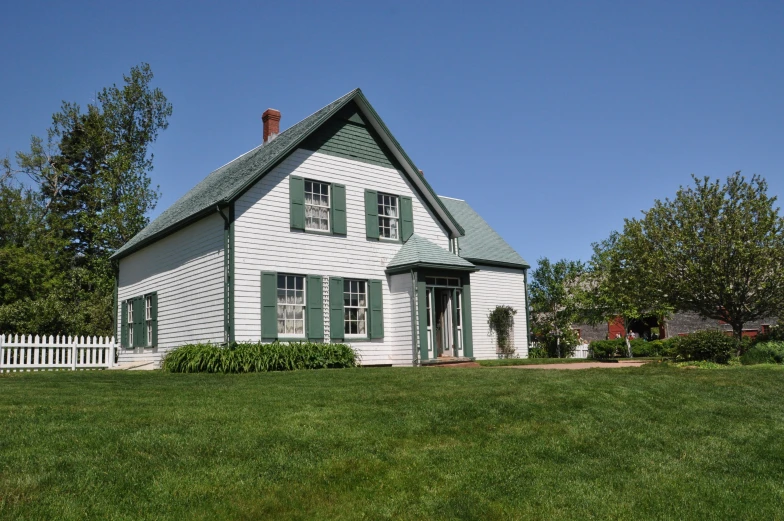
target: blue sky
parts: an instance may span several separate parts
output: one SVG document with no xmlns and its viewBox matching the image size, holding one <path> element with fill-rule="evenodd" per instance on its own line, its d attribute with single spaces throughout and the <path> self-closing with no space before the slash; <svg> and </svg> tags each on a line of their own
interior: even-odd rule
<svg viewBox="0 0 784 521">
<path fill-rule="evenodd" d="M 690 183 L 690 174 L 724 177 L 737 170 L 766 177 L 772 194 L 784 196 L 784 2 L 383 2 L 79 2 L 8 2 L 0 10 L 0 155 L 26 148 L 31 134 L 43 135 L 62 99 L 87 105 L 101 88 L 117 81 L 136 63 L 150 62 L 158 85 L 175 106 L 170 126 L 154 146 L 155 166 L 152 177 L 163 193 L 154 217 L 212 171 L 261 142 L 261 114 L 268 106 L 281 110 L 283 129 L 354 88 L 359 86 L 439 194 L 465 199 L 531 263 L 539 257 L 589 259 L 591 243 L 602 239 L 658 199 L 673 195 L 679 185 Z"/>
</svg>

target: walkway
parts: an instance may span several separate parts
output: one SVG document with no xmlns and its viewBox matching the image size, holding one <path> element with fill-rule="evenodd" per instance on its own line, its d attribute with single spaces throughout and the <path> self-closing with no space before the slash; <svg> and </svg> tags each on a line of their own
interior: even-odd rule
<svg viewBox="0 0 784 521">
<path fill-rule="evenodd" d="M 528 369 L 548 369 L 571 370 L 594 368 L 616 368 L 639 367 L 648 362 L 645 361 L 620 361 L 615 363 L 593 362 L 564 363 L 560 364 L 519 365 L 507 366 L 497 366 L 500 368 Z"/>
</svg>

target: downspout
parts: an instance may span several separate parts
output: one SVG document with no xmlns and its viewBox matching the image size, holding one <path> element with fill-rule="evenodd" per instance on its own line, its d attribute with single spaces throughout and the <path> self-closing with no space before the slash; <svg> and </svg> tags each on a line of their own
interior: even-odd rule
<svg viewBox="0 0 784 521">
<path fill-rule="evenodd" d="M 219 205 L 216 205 L 216 209 L 224 221 L 224 306 L 224 343 L 228 346 L 230 342 L 229 306 L 230 290 L 229 256 L 230 240 L 229 232 L 230 230 L 230 221 L 229 217 L 225 215 Z"/>
<path fill-rule="evenodd" d="M 420 360 L 419 357 L 419 331 L 417 326 L 418 314 L 418 297 L 417 276 L 415 271 L 412 268 L 410 271 L 412 279 L 412 300 L 411 304 L 412 318 L 412 344 L 414 351 L 414 359 L 415 365 L 419 365 Z"/>
<path fill-rule="evenodd" d="M 527 275 L 528 267 L 523 270 L 524 277 L 525 291 L 524 290 L 525 300 L 526 319 L 527 341 L 527 357 L 530 351 L 531 343 L 530 308 L 528 294 L 528 290 Z"/>
</svg>

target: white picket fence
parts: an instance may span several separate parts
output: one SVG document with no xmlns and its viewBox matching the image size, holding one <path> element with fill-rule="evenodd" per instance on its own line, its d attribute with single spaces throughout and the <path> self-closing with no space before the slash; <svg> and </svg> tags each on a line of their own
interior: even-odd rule
<svg viewBox="0 0 784 521">
<path fill-rule="evenodd" d="M 115 351 L 116 347 L 114 338 L 104 337 L 39 336 L 0 335 L 0 372 L 49 370 L 54 369 L 68 369 L 72 370 L 110 368 L 115 365 Z"/>
<path fill-rule="evenodd" d="M 576 346 L 572 356 L 574 358 L 580 358 L 584 359 L 588 358 L 589 354 L 589 343 L 581 343 Z"/>
</svg>

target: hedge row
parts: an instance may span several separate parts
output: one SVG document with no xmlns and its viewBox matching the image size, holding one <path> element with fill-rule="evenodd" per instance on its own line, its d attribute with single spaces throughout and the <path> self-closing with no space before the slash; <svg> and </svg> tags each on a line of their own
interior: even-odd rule
<svg viewBox="0 0 784 521">
<path fill-rule="evenodd" d="M 675 337 L 665 340 L 645 341 L 641 339 L 631 340 L 632 353 L 634 357 L 662 356 L 676 359 L 682 361 L 710 361 L 718 363 L 726 363 L 734 355 L 738 347 L 736 340 L 720 331 L 700 331 L 681 337 Z M 625 339 L 612 339 L 614 340 L 597 341 L 591 342 L 589 346 L 593 357 L 598 359 L 618 357 L 624 357 L 628 355 Z"/>
<path fill-rule="evenodd" d="M 209 344 L 192 344 L 177 348 L 168 353 L 163 360 L 162 367 L 165 371 L 183 373 L 207 372 L 212 373 L 240 373 L 330 368 L 344 368 L 356 366 L 358 361 L 357 353 L 346 344 L 335 344 L 304 342 L 296 342 L 286 343 L 274 342 L 269 344 L 255 343 L 239 343 L 226 347 Z"/>
</svg>

